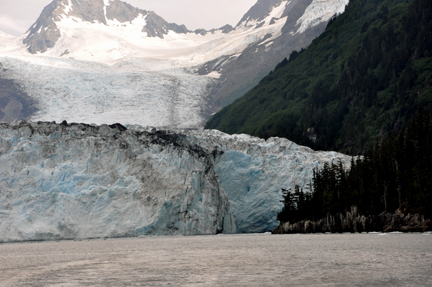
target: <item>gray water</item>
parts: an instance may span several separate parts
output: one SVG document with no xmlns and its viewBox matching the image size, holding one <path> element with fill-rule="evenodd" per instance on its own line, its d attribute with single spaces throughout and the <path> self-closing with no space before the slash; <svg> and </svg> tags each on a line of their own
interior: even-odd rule
<svg viewBox="0 0 432 287">
<path fill-rule="evenodd" d="M 432 236 L 421 234 L 389 234 L 385 235 L 369 234 L 288 235 L 258 235 L 234 235 L 179 237 L 154 237 L 105 240 L 95 240 L 0 244 L 0 286 L 6 286 L 432 286 Z"/>
</svg>

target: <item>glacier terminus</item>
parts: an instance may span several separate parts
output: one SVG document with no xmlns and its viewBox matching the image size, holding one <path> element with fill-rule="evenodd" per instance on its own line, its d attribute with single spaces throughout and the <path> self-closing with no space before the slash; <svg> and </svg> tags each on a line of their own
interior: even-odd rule
<svg viewBox="0 0 432 287">
<path fill-rule="evenodd" d="M 189 235 L 243 232 L 262 232 L 271 230 L 277 226 L 276 215 L 281 208 L 281 187 L 287 188 L 296 185 L 304 188 L 309 182 L 314 168 L 328 162 L 340 160 L 346 164 L 350 162 L 350 157 L 334 152 L 317 152 L 282 138 L 272 138 L 264 140 L 246 135 L 230 135 L 214 130 L 162 130 L 138 126 L 70 124 L 66 123 L 16 121 L 11 124 L 0 123 L 0 242 L 16 241 L 138 236 L 143 235 Z"/>
</svg>

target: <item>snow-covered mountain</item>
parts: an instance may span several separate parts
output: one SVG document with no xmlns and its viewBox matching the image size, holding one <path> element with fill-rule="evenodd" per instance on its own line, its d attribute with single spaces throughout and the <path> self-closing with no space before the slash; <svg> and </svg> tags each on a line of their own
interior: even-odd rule
<svg viewBox="0 0 432 287">
<path fill-rule="evenodd" d="M 141 24 L 141 32 L 145 33 L 148 37 L 158 37 L 162 38 L 171 31 L 178 33 L 185 33 L 190 32 L 184 25 L 180 26 L 176 24 L 169 23 L 152 11 L 147 11 L 136 8 L 124 2 L 117 0 L 56 0 L 44 8 L 40 17 L 27 32 L 27 35 L 23 42 L 27 45 L 29 52 L 33 53 L 40 52 L 46 52 L 49 48 L 53 48 L 66 32 L 61 25 L 67 25 L 67 19 L 77 22 L 98 23 L 109 26 L 127 25 L 132 23 Z"/>
<path fill-rule="evenodd" d="M 214 130 L 198 131 L 165 131 L 137 126 L 77 124 L 15 121 L 11 124 L 0 124 L 0 242 L 30 240 L 40 240 L 173 234 L 182 235 L 269 231 L 277 226 L 276 215 L 281 208 L 281 187 L 288 188 L 297 185 L 303 187 L 309 182 L 313 168 L 327 162 L 340 160 L 349 165 L 349 157 L 333 152 L 315 152 L 308 148 L 297 145 L 285 139 L 272 138 L 267 141 L 245 135 L 231 136 Z"/>
<path fill-rule="evenodd" d="M 252 27 L 261 26 L 266 24 L 268 25 L 271 21 L 275 21 L 281 18 L 286 7 L 286 4 L 290 1 L 278 0 L 269 0 L 267 1 L 263 0 L 259 0 L 242 18 L 237 25 L 236 28 L 241 27 L 249 27 L 254 26 Z"/>
<path fill-rule="evenodd" d="M 168 127 L 195 128 L 202 127 L 209 116 L 245 92 L 293 50 L 307 46 L 324 28 L 327 22 L 334 14 L 342 12 L 348 0 L 259 0 L 235 27 L 225 26 L 219 29 L 190 31 L 185 26 L 169 23 L 153 12 L 139 9 L 119 0 L 55 0 L 46 7 L 39 18 L 21 38 L 8 38 L 0 43 L 1 80 L 8 82 L 8 93 L 0 95 L 0 101 L 14 102 L 15 110 L 11 112 L 0 105 L 0 110 L 4 115 L 0 120 L 10 121 L 14 118 L 26 118 L 34 120 L 65 120 L 98 124 L 115 122 Z M 10 95 L 12 90 L 20 91 L 20 97 Z"/>
<path fill-rule="evenodd" d="M 236 26 L 236 31 L 257 31 L 263 28 L 267 28 L 263 32 L 252 35 L 253 39 L 239 54 L 219 57 L 219 58 L 201 65 L 199 72 L 204 74 L 210 71 L 217 71 L 220 75 L 217 85 L 211 92 L 211 96 L 214 100 L 214 110 L 218 110 L 242 96 L 251 89 L 279 63 L 293 51 L 307 47 L 316 37 L 322 33 L 333 15 L 343 13 L 349 0 L 259 0 L 256 4 L 248 11 Z"/>
</svg>

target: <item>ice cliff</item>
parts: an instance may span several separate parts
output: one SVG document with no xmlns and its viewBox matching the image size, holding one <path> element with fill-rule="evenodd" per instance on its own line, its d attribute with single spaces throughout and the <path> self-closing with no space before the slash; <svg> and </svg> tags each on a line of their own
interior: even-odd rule
<svg viewBox="0 0 432 287">
<path fill-rule="evenodd" d="M 125 130 L 122 125 L 94 126 L 79 124 L 62 124 L 17 122 L 11 125 L 0 124 L 0 241 L 8 241 L 77 238 L 136 236 L 147 234 L 180 234 L 185 235 L 227 233 L 235 232 L 228 199 L 216 179 L 212 154 L 184 140 L 184 136 L 162 132 L 150 132 L 134 130 Z"/>
<path fill-rule="evenodd" d="M 336 162 L 341 160 L 345 166 L 350 166 L 350 157 L 336 152 L 319 152 L 303 146 L 298 145 L 288 139 L 280 138 L 270 138 L 266 140 L 243 134 L 239 135 L 229 135 L 216 130 L 189 131 L 188 133 L 193 141 L 209 150 L 213 149 L 224 152 L 217 157 L 215 164 L 215 171 L 222 187 L 228 196 L 238 232 L 243 233 L 271 231 L 279 224 L 276 220 L 277 213 L 281 210 L 283 205 L 280 201 L 282 199 L 281 188 L 293 188 L 297 185 L 305 189 L 311 181 L 314 167 L 322 166 L 325 162 Z"/>
<path fill-rule="evenodd" d="M 280 188 L 296 185 L 305 186 L 310 180 L 313 168 L 326 162 L 340 159 L 347 164 L 349 157 L 333 152 L 317 152 L 297 145 L 285 139 L 275 138 L 264 140 L 244 135 L 231 136 L 214 130 L 176 131 L 165 131 L 137 126 L 107 125 L 95 125 L 20 121 L 10 124 L 0 123 L 0 241 L 10 241 L 81 238 L 135 236 L 154 234 L 190 235 L 241 232 L 260 232 L 274 229 L 277 225 L 276 214 L 281 208 Z"/>
</svg>

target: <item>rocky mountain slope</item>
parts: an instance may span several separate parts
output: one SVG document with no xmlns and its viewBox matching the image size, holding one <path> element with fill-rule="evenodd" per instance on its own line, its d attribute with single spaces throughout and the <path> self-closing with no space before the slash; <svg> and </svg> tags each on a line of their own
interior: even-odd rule
<svg viewBox="0 0 432 287">
<path fill-rule="evenodd" d="M 376 138 L 399 132 L 403 126 L 409 124 L 419 106 L 426 110 L 432 111 L 432 74 L 430 70 L 432 59 L 432 3 L 426 0 L 396 1 L 356 0 L 350 2 L 345 12 L 330 23 L 327 28 L 307 49 L 300 53 L 293 53 L 289 59 L 280 63 L 274 71 L 265 78 L 245 96 L 216 114 L 206 126 L 230 133 L 245 133 L 265 138 L 275 136 L 285 137 L 315 149 L 334 150 L 356 155 L 372 147 Z"/>
<path fill-rule="evenodd" d="M 257 29 L 265 26 L 278 28 L 272 31 L 268 31 L 245 48 L 238 57 L 227 58 L 223 61 L 211 61 L 203 65 L 199 71 L 207 70 L 218 71 L 221 75 L 216 87 L 211 94 L 214 100 L 214 110 L 217 111 L 241 97 L 248 91 L 258 84 L 261 79 L 267 75 L 284 57 L 288 57 L 291 52 L 307 47 L 314 39 L 322 33 L 331 17 L 343 13 L 348 0 L 306 0 L 278 1 L 259 0 L 245 15 L 236 26 L 235 30 L 250 29 Z"/>
<path fill-rule="evenodd" d="M 164 127 L 196 128 L 202 127 L 209 116 L 245 92 L 247 87 L 251 86 L 272 69 L 282 56 L 307 45 L 319 34 L 332 16 L 343 11 L 348 0 L 295 0 L 289 1 L 259 0 L 241 20 L 236 27 L 226 26 L 208 31 L 201 29 L 190 31 L 184 26 L 167 22 L 154 12 L 138 9 L 122 1 L 56 0 L 45 8 L 39 18 L 22 37 L 9 39 L 0 43 L 0 63 L 7 68 L 0 73 L 0 79 L 13 81 L 33 102 L 34 114 L 21 113 L 34 120 L 65 120 L 98 124 L 119 122 Z M 177 107 L 181 114 L 189 114 L 190 120 L 175 114 L 172 107 Z M 133 117 L 129 117 L 125 112 L 131 109 Z M 0 94 L 0 97 L 12 98 L 8 95 Z M 10 117 L 0 118 L 10 121 Z"/>
<path fill-rule="evenodd" d="M 340 160 L 349 166 L 349 157 L 333 152 L 316 152 L 284 139 L 276 138 L 265 140 L 244 135 L 232 136 L 216 131 L 168 131 L 143 128 L 139 126 L 105 125 L 99 126 L 95 125 L 21 121 L 10 124 L 0 123 L 0 241 L 133 236 L 156 234 L 209 234 L 239 232 L 261 232 L 273 230 L 277 226 L 276 215 L 281 209 L 281 188 L 297 185 L 304 187 L 309 183 L 313 169 L 327 162 Z"/>
</svg>

